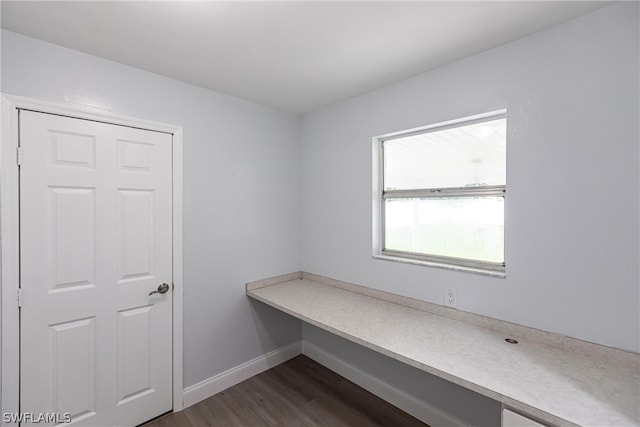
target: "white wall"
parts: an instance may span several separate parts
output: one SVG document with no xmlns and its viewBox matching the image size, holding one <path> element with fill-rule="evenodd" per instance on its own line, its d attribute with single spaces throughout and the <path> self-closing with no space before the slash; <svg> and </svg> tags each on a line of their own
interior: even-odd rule
<svg viewBox="0 0 640 427">
<path fill-rule="evenodd" d="M 2 92 L 44 99 L 94 104 L 122 114 L 184 126 L 185 153 L 185 387 L 300 338 L 300 323 L 259 303 L 250 303 L 244 294 L 244 282 L 301 269 L 440 304 L 446 287 L 457 287 L 461 309 L 639 352 L 639 296 L 638 53 L 638 3 L 617 4 L 576 20 L 368 94 L 298 117 L 112 62 L 7 32 L 2 32 Z M 371 259 L 371 137 L 377 135 L 505 107 L 509 111 L 507 233 L 507 279 L 500 279 Z M 356 350 L 307 327 L 302 338 L 398 384 L 399 388 L 411 390 L 412 384 L 396 365 Z M 435 396 L 435 405 L 448 405 Z M 482 416 L 494 417 L 491 409 Z"/>
<path fill-rule="evenodd" d="M 298 198 L 299 118 L 243 100 L 203 89 L 160 76 L 9 32 L 2 31 L 2 92 L 60 102 L 68 101 L 100 106 L 121 114 L 184 126 L 184 359 L 185 387 L 205 379 L 300 338 L 300 322 L 263 305 L 250 302 L 244 292 L 244 282 L 299 270 L 299 202 Z"/>
<path fill-rule="evenodd" d="M 639 60 L 638 3 L 616 4 L 559 26 L 409 79 L 303 116 L 302 135 L 302 266 L 307 271 L 441 304 L 446 286 L 457 288 L 460 309 L 632 351 L 639 351 L 639 135 L 638 126 Z M 506 238 L 507 279 L 502 279 L 372 259 L 371 137 L 506 107 L 508 111 Z"/>
</svg>

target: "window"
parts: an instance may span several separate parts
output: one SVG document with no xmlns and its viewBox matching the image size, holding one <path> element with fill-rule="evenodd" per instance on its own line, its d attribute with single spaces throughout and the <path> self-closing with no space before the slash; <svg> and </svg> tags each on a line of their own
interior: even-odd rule
<svg viewBox="0 0 640 427">
<path fill-rule="evenodd" d="M 502 275 L 505 270 L 504 241 L 504 210 L 506 190 L 506 110 L 499 111 L 374 138 L 374 257 Z"/>
</svg>

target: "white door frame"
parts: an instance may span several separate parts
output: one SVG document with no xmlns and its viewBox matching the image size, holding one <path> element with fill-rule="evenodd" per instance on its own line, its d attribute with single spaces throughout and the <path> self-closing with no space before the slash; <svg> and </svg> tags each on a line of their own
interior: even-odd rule
<svg viewBox="0 0 640 427">
<path fill-rule="evenodd" d="M 172 150 L 173 230 L 173 282 L 175 287 L 173 297 L 173 411 L 183 410 L 183 244 L 182 224 L 183 212 L 183 162 L 182 127 L 106 113 L 101 110 L 83 106 L 60 104 L 12 95 L 2 94 L 2 122 L 0 150 L 0 203 L 1 277 L 1 353 L 0 376 L 1 390 L 0 399 L 2 403 L 0 413 L 17 413 L 19 409 L 19 371 L 20 363 L 18 294 L 19 272 L 19 198 L 17 152 L 19 133 L 18 110 L 23 109 L 103 122 L 173 134 Z"/>
</svg>

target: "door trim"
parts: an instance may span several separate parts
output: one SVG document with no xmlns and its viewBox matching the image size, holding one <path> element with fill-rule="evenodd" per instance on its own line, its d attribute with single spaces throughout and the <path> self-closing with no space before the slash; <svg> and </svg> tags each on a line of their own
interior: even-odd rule
<svg viewBox="0 0 640 427">
<path fill-rule="evenodd" d="M 2 118 L 0 152 L 0 230 L 1 250 L 0 261 L 1 277 L 1 342 L 0 381 L 2 388 L 0 398 L 2 405 L 0 413 L 17 413 L 19 409 L 19 369 L 20 364 L 18 292 L 19 271 L 19 199 L 17 153 L 19 133 L 18 110 L 22 109 L 114 124 L 172 134 L 173 243 L 173 281 L 174 285 L 173 304 L 173 412 L 183 410 L 183 203 L 183 131 L 181 126 L 173 125 L 117 115 L 95 108 L 70 104 L 62 104 L 6 94 L 2 94 Z"/>
</svg>

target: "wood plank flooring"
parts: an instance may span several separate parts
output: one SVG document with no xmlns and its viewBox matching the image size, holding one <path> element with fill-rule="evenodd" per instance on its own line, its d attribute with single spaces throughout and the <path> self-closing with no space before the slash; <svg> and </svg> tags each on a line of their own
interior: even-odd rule
<svg viewBox="0 0 640 427">
<path fill-rule="evenodd" d="M 209 398 L 180 412 L 166 415 L 143 425 L 143 427 L 258 426 L 325 426 L 338 427 L 345 426 L 426 426 L 425 424 L 308 358 L 301 355 Z"/>
</svg>

